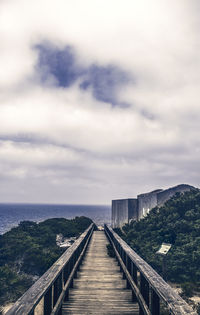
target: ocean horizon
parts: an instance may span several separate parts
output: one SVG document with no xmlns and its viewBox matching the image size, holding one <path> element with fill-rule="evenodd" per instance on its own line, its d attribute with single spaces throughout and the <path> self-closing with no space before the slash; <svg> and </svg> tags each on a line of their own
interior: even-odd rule
<svg viewBox="0 0 200 315">
<path fill-rule="evenodd" d="M 0 203 L 0 234 L 3 234 L 8 231 L 13 227 L 17 226 L 21 221 L 29 221 L 40 222 L 45 220 L 49 218 L 61 218 L 71 219 L 77 216 L 85 216 L 91 218 L 97 225 L 101 225 L 105 223 L 110 223 L 111 219 L 111 206 L 107 205 L 98 205 L 64 204 L 50 204 L 44 203 L 40 204 L 28 203 Z"/>
</svg>

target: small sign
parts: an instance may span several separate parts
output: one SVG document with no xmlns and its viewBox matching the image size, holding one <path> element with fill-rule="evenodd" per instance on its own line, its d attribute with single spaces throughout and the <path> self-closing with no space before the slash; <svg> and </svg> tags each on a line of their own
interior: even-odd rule
<svg viewBox="0 0 200 315">
<path fill-rule="evenodd" d="M 160 248 L 156 253 L 156 254 L 165 255 L 167 254 L 171 247 L 173 245 L 168 243 L 163 243 Z"/>
</svg>

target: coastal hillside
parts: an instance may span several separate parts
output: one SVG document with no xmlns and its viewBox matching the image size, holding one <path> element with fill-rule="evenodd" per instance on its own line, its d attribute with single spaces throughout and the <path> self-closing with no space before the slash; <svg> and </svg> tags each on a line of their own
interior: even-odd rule
<svg viewBox="0 0 200 315">
<path fill-rule="evenodd" d="M 178 193 L 164 204 L 161 208 L 157 207 L 151 210 L 149 214 L 138 222 L 132 222 L 123 226 L 122 230 L 116 228 L 116 230 L 125 241 L 145 260 L 155 269 L 161 274 L 162 270 L 162 259 L 156 252 L 163 242 L 173 244 L 167 256 L 167 280 L 172 282 L 181 284 L 183 290 L 188 297 L 193 294 L 192 290 L 198 290 L 200 282 L 200 204 L 200 193 L 199 189 L 192 189 L 192 190 L 183 194 Z"/>
<path fill-rule="evenodd" d="M 16 300 L 32 285 L 34 281 L 44 273 L 59 257 L 65 250 L 56 244 L 56 235 L 62 234 L 64 238 L 77 237 L 92 223 L 91 219 L 84 217 L 76 217 L 75 219 L 69 220 L 62 218 L 49 219 L 37 224 L 37 223 L 30 221 L 23 221 L 17 227 L 13 228 L 8 232 L 0 236 L 0 306 Z"/>
</svg>

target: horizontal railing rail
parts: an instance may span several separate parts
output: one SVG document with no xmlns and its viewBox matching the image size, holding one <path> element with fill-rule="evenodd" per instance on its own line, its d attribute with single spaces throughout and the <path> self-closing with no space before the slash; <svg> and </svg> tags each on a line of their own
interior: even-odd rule
<svg viewBox="0 0 200 315">
<path fill-rule="evenodd" d="M 131 249 L 129 245 L 124 241 L 120 238 L 118 234 L 114 232 L 112 228 L 106 225 L 105 225 L 104 229 L 109 240 L 114 250 L 121 269 L 125 278 L 127 279 L 127 286 L 132 289 L 133 295 L 133 301 L 137 301 L 139 303 L 140 311 L 140 315 L 160 315 L 160 301 L 162 300 L 166 306 L 170 314 L 177 315 L 187 315 L 185 314 L 197 315 L 197 313 L 173 290 L 153 268 Z"/>
<path fill-rule="evenodd" d="M 68 293 L 69 288 L 73 286 L 73 279 L 76 275 L 77 270 L 81 262 L 93 232 L 95 225 L 92 223 L 89 227 L 73 244 L 70 248 L 66 250 L 60 258 L 26 291 L 22 297 L 18 299 L 11 309 L 5 315 L 33 315 L 36 308 L 40 307 L 39 314 L 49 315 L 50 314 L 61 314 L 61 309 L 63 300 L 67 299 Z"/>
</svg>

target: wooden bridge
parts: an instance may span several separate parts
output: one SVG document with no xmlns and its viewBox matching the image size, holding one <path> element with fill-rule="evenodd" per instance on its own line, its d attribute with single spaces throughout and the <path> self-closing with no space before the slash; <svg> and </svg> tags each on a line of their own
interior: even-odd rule
<svg viewBox="0 0 200 315">
<path fill-rule="evenodd" d="M 105 225 L 105 231 L 99 231 L 95 230 L 95 225 L 93 223 L 77 240 L 54 264 L 14 305 L 5 315 L 41 315 L 68 314 L 75 315 L 84 314 L 121 315 L 125 314 L 140 315 L 147 315 L 172 314 L 177 315 L 196 314 L 188 304 L 138 255 L 109 227 Z M 107 244 L 111 245 L 115 254 L 114 258 L 110 257 L 107 252 Z"/>
</svg>

